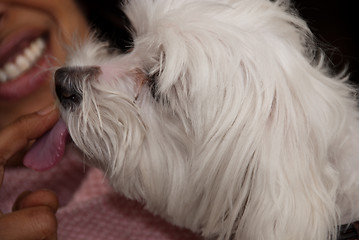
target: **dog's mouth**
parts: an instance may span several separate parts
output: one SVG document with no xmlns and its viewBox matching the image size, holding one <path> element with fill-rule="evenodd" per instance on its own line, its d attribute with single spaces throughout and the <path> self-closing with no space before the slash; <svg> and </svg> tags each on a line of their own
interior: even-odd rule
<svg viewBox="0 0 359 240">
<path fill-rule="evenodd" d="M 43 171 L 47 170 L 51 168 L 61 161 L 64 155 L 65 151 L 66 143 L 69 136 L 68 130 L 64 121 L 60 119 L 53 128 L 35 142 L 29 151 L 25 156 L 23 162 L 25 166 L 33 169 L 39 171 Z"/>
</svg>

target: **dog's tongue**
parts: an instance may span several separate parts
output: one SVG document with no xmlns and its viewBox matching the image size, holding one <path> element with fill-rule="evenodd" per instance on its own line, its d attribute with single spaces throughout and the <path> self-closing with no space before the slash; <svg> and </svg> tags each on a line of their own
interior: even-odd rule
<svg viewBox="0 0 359 240">
<path fill-rule="evenodd" d="M 49 131 L 35 142 L 29 151 L 25 156 L 23 164 L 28 167 L 38 171 L 44 171 L 54 166 L 61 160 L 63 156 L 65 151 L 66 139 L 68 135 L 68 131 L 64 121 L 60 119 L 50 131 Z"/>
</svg>

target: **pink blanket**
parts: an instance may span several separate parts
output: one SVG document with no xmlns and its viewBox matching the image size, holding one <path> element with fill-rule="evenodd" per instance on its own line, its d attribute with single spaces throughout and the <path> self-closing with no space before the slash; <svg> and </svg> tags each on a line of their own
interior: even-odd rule
<svg viewBox="0 0 359 240">
<path fill-rule="evenodd" d="M 98 170 L 93 168 L 85 167 L 80 161 L 67 158 L 54 168 L 48 171 L 40 173 L 32 170 L 22 168 L 12 169 L 7 169 L 5 173 L 3 185 L 0 189 L 0 207 L 3 212 L 9 212 L 17 196 L 22 192 L 26 190 L 50 189 L 54 191 L 59 195 L 60 207 L 57 213 L 58 225 L 58 240 L 80 240 L 84 239 L 89 240 L 96 240 L 100 239 L 109 240 L 140 240 L 144 239 L 148 240 L 197 239 L 202 239 L 190 231 L 173 226 L 159 217 L 153 215 L 144 209 L 141 204 L 127 199 L 112 191 L 102 173 Z"/>
</svg>

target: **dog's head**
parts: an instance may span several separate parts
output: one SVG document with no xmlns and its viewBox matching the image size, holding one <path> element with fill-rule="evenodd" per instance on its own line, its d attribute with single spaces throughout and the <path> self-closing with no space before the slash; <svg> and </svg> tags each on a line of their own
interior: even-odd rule
<svg viewBox="0 0 359 240">
<path fill-rule="evenodd" d="M 145 200 L 148 207 L 162 214 L 178 224 L 202 231 L 207 235 L 220 232 L 224 222 L 228 223 L 222 235 L 230 236 L 239 225 L 238 218 L 247 214 L 247 210 L 264 211 L 251 202 L 261 199 L 261 194 L 275 196 L 278 189 L 271 185 L 269 179 L 279 183 L 281 178 L 292 178 L 287 174 L 276 175 L 274 168 L 292 168 L 292 162 L 280 160 L 287 155 L 294 159 L 309 155 L 303 147 L 293 148 L 300 141 L 308 143 L 313 129 L 328 121 L 327 113 L 332 112 L 316 89 L 329 89 L 323 82 L 328 81 L 334 86 L 334 81 L 323 74 L 321 58 L 317 59 L 308 39 L 311 35 L 304 22 L 291 13 L 283 1 L 248 0 L 228 1 L 217 3 L 213 1 L 193 1 L 161 0 L 153 1 L 131 0 L 123 8 L 130 21 L 131 42 L 125 52 L 109 48 L 107 44 L 96 40 L 92 37 L 72 52 L 65 66 L 55 72 L 55 88 L 63 121 L 61 126 L 66 126 L 75 145 L 86 154 L 89 163 L 101 168 L 106 172 L 115 188 L 131 197 Z M 310 107 L 313 101 L 319 103 L 318 108 Z M 328 135 L 328 131 L 324 130 L 318 136 Z M 248 235 L 257 230 L 248 228 Z M 264 190 L 260 184 L 267 184 Z"/>
<path fill-rule="evenodd" d="M 302 58 L 306 53 L 304 34 L 307 29 L 303 22 L 283 11 L 281 4 L 258 0 L 253 2 L 244 0 L 231 3 L 215 3 L 211 1 L 154 1 L 150 2 L 132 1 L 123 7 L 129 19 L 127 28 L 131 34 L 131 41 L 126 41 L 128 50 L 124 52 L 109 48 L 107 44 L 92 37 L 71 52 L 66 65 L 55 72 L 56 95 L 59 101 L 62 118 L 66 122 L 71 136 L 76 145 L 92 159 L 97 159 L 107 169 L 117 165 L 122 166 L 124 158 L 133 159 L 126 154 L 139 154 L 144 147 L 143 141 L 147 138 L 148 144 L 155 144 L 153 140 L 148 139 L 149 135 L 153 138 L 163 137 L 163 144 L 177 145 L 184 159 L 192 158 L 193 146 L 201 148 L 215 139 L 221 139 L 229 129 L 251 129 L 251 131 L 263 131 L 274 109 L 278 108 L 277 94 L 280 90 L 275 88 L 279 81 L 285 82 L 285 91 L 296 86 L 287 75 L 294 67 L 288 59 L 295 57 Z"/>
</svg>

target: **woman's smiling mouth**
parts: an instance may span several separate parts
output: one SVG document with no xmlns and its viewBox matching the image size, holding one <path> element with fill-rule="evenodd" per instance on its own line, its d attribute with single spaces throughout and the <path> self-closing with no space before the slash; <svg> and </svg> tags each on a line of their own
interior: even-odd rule
<svg viewBox="0 0 359 240">
<path fill-rule="evenodd" d="M 48 37 L 43 31 L 35 30 L 30 30 L 20 31 L 10 36 L 4 41 L 2 43 L 0 47 L 0 99 L 8 100 L 19 99 L 29 94 L 37 89 L 48 79 L 51 66 L 47 43 Z"/>
<path fill-rule="evenodd" d="M 46 47 L 46 44 L 43 38 L 40 37 L 32 41 L 30 45 L 26 48 L 19 54 L 12 58 L 15 60 L 6 62 L 0 69 L 0 82 L 3 83 L 10 81 L 15 78 L 19 76 L 33 67 L 33 66 L 39 59 L 43 54 Z"/>
</svg>

